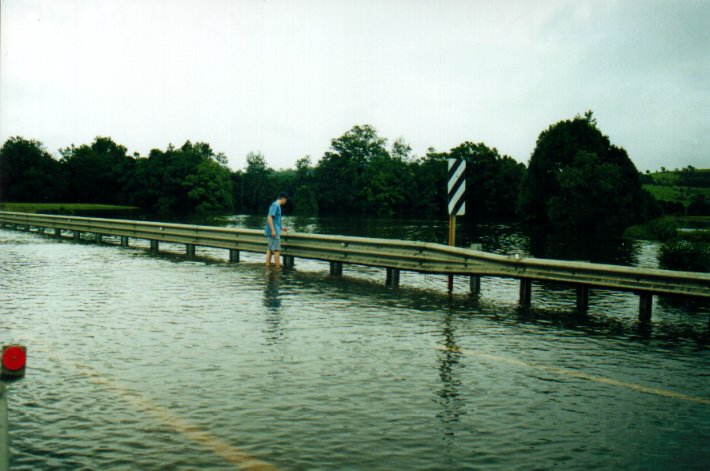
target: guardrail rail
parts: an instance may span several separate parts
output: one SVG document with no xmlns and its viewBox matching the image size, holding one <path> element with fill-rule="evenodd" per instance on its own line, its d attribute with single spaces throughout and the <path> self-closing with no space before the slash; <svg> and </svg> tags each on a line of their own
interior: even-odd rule
<svg viewBox="0 0 710 471">
<path fill-rule="evenodd" d="M 546 281 L 570 284 L 577 288 L 577 308 L 582 311 L 587 310 L 590 287 L 634 292 L 640 296 L 639 315 L 642 320 L 650 320 L 653 295 L 676 295 L 710 299 L 710 274 L 630 267 L 591 263 L 508 256 L 426 242 L 302 233 L 283 233 L 282 238 L 282 252 L 285 267 L 293 266 L 296 257 L 330 262 L 330 273 L 336 276 L 342 275 L 343 263 L 386 268 L 387 272 L 387 285 L 393 287 L 399 285 L 399 272 L 403 270 L 426 273 L 465 275 L 470 276 L 472 292 L 480 290 L 480 276 L 516 278 L 520 280 L 520 304 L 527 307 L 531 301 L 531 281 Z M 96 241 L 101 241 L 103 236 L 121 237 L 121 245 L 127 246 L 130 238 L 149 239 L 152 250 L 158 251 L 160 242 L 185 244 L 187 256 L 194 256 L 196 246 L 229 249 L 231 261 L 238 262 L 240 251 L 264 253 L 266 246 L 263 232 L 258 230 L 140 221 L 36 214 L 0 211 L 0 226 L 45 233 L 45 229 L 52 229 L 55 236 L 63 237 L 62 231 L 70 231 L 77 240 L 85 233 L 93 233 Z"/>
</svg>

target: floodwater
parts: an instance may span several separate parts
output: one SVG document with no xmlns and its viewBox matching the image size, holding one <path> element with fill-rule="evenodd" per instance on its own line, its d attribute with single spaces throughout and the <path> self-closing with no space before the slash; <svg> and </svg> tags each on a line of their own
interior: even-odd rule
<svg viewBox="0 0 710 471">
<path fill-rule="evenodd" d="M 183 246 L 161 243 L 161 254 L 150 255 L 146 242 L 133 240 L 130 248 L 117 247 L 115 240 L 99 245 L 0 229 L 0 344 L 19 342 L 28 345 L 28 377 L 8 386 L 13 469 L 231 469 L 242 466 L 289 469 L 705 469 L 710 459 L 710 352 L 708 345 L 709 303 L 657 298 L 651 326 L 637 322 L 638 300 L 633 294 L 591 290 L 589 313 L 585 318 L 574 313 L 574 290 L 560 285 L 533 284 L 533 309 L 518 309 L 516 281 L 484 277 L 480 297 L 469 296 L 467 279 L 458 276 L 453 296 L 446 293 L 444 276 L 402 273 L 400 289 L 384 288 L 384 269 L 345 266 L 343 279 L 330 278 L 326 263 L 297 259 L 294 270 L 265 269 L 259 254 L 242 254 L 242 264 L 229 264 L 225 250 L 198 248 L 196 260 L 185 259 Z M 600 243 L 533 237 L 510 225 L 460 226 L 460 246 L 480 241 L 488 251 L 655 267 L 656 244 L 622 241 Z M 299 231 L 409 238 L 441 242 L 446 235 L 445 222 L 289 218 L 286 224 Z M 238 216 L 210 219 L 212 224 L 260 228 L 263 219 Z"/>
</svg>

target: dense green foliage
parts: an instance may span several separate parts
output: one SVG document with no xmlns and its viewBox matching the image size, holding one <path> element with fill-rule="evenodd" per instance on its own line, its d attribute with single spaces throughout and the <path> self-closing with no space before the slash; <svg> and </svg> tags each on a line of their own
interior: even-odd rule
<svg viewBox="0 0 710 471">
<path fill-rule="evenodd" d="M 526 172 L 524 165 L 507 156 L 500 156 L 495 148 L 491 149 L 481 143 L 475 144 L 468 141 L 451 150 L 447 157 L 462 158 L 467 162 L 466 174 L 467 184 L 466 200 L 467 214 L 477 220 L 497 218 L 510 219 L 514 218 L 516 205 L 521 183 Z"/>
<path fill-rule="evenodd" d="M 5 142 L 0 152 L 0 201 L 15 201 L 32 202 L 55 201 L 63 197 L 66 186 L 66 177 L 62 166 L 47 152 L 39 141 L 29 140 L 19 137 L 12 137 Z"/>
<path fill-rule="evenodd" d="M 0 150 L 0 201 L 43 202 L 71 202 L 93 204 L 127 204 L 149 209 L 209 210 L 233 208 L 232 180 L 224 155 L 214 153 L 208 144 L 186 142 L 179 150 L 170 145 L 166 151 L 152 150 L 148 158 L 127 155 L 126 148 L 107 137 L 97 137 L 91 145 L 72 146 L 60 149 L 61 159 L 57 161 L 45 150 L 40 142 L 14 137 L 6 142 Z"/>
<path fill-rule="evenodd" d="M 317 191 L 318 207 L 325 213 L 351 212 L 387 215 L 410 214 L 423 214 L 444 215 L 446 206 L 447 158 L 464 158 L 467 163 L 467 218 L 475 219 L 508 218 L 514 216 L 515 204 L 520 183 L 525 172 L 525 167 L 508 156 L 499 156 L 497 149 L 491 149 L 481 143 L 464 142 L 447 153 L 439 153 L 432 149 L 423 157 L 413 159 L 410 146 L 398 139 L 388 149 L 386 139 L 379 137 L 371 126 L 356 126 L 342 136 L 332 141 L 331 150 L 326 153 L 314 170 L 313 177 Z"/>
<path fill-rule="evenodd" d="M 540 134 L 528 167 L 482 143 L 464 142 L 445 153 L 432 148 L 423 156 L 413 156 L 411 147 L 400 138 L 390 142 L 369 125 L 355 126 L 330 142 L 330 148 L 315 164 L 308 155 L 298 160 L 294 169 L 273 170 L 262 153 L 249 152 L 244 169 L 230 171 L 225 155 L 214 152 L 208 144 L 187 142 L 180 147 L 151 150 L 147 157 L 127 154 L 126 148 L 107 137 L 97 137 L 92 143 L 60 149 L 61 159 L 54 159 L 39 142 L 13 136 L 0 149 L 0 201 L 53 202 L 132 205 L 151 210 L 221 210 L 257 214 L 263 213 L 279 191 L 287 191 L 291 196 L 286 211 L 304 215 L 325 214 L 343 215 L 366 214 L 393 216 L 446 216 L 447 158 L 465 158 L 467 183 L 465 220 L 510 220 L 517 217 L 534 224 L 549 224 L 556 228 L 617 234 L 625 227 L 672 211 L 656 202 L 650 194 L 641 190 L 641 176 L 648 185 L 649 175 L 640 176 L 624 150 L 611 144 L 608 137 L 602 134 L 590 112 L 583 117 L 558 122 Z M 674 180 L 703 185 L 708 174 L 688 167 L 671 175 Z M 698 197 L 691 204 L 701 213 L 707 202 Z"/>
<path fill-rule="evenodd" d="M 666 241 L 676 237 L 679 226 L 678 222 L 674 217 L 668 216 L 664 216 L 649 221 L 643 224 L 630 226 L 624 232 L 624 236 L 629 238 L 651 240 Z"/>
<path fill-rule="evenodd" d="M 710 271 L 710 246 L 707 244 L 681 239 L 671 239 L 662 245 L 659 255 L 659 260 L 662 267 L 667 269 L 687 271 L 706 272 Z"/>
<path fill-rule="evenodd" d="M 3 201 L 65 201 L 100 204 L 127 204 L 153 210 L 229 210 L 245 213 L 262 213 L 279 191 L 286 191 L 292 196 L 287 209 L 299 214 L 370 214 L 394 216 L 417 215 L 444 216 L 446 209 L 447 157 L 460 157 L 467 161 L 467 218 L 484 219 L 513 218 L 518 190 L 525 172 L 525 166 L 481 143 L 464 142 L 447 153 L 431 150 L 424 156 L 415 159 L 409 145 L 399 138 L 390 144 L 370 125 L 354 127 L 331 141 L 331 147 L 315 166 L 308 155 L 298 160 L 295 169 L 273 170 L 261 153 L 251 152 L 246 157 L 246 168 L 231 172 L 226 165 L 226 157 L 213 151 L 208 144 L 186 142 L 180 149 L 170 145 L 166 150 L 154 149 L 145 157 L 128 155 L 125 147 L 106 137 L 97 137 L 94 143 L 60 149 L 61 159 L 56 160 L 37 142 L 12 137 L 1 150 Z"/>
<path fill-rule="evenodd" d="M 59 150 L 62 157 L 61 162 L 67 181 L 65 195 L 73 201 L 83 203 L 117 204 L 129 200 L 128 196 L 123 193 L 127 178 L 131 175 L 135 163 L 134 159 L 127 156 L 127 151 L 125 147 L 117 144 L 111 139 L 106 137 L 97 137 L 91 145 L 72 146 Z"/>
<path fill-rule="evenodd" d="M 628 226 L 645 219 L 652 201 L 651 197 L 642 190 L 638 172 L 624 149 L 612 145 L 608 137 L 602 134 L 589 111 L 585 116 L 558 122 L 541 133 L 529 163 L 528 170 L 520 196 L 519 214 L 525 221 L 536 224 L 551 224 L 559 228 L 598 233 L 618 233 Z"/>
<path fill-rule="evenodd" d="M 188 141 L 179 150 L 170 145 L 165 152 L 154 148 L 147 159 L 135 158 L 135 169 L 126 178 L 127 183 L 124 191 L 128 203 L 147 208 L 162 210 L 172 209 L 187 210 L 215 210 L 233 207 L 232 179 L 224 155 L 215 153 L 206 142 L 193 144 Z"/>
</svg>

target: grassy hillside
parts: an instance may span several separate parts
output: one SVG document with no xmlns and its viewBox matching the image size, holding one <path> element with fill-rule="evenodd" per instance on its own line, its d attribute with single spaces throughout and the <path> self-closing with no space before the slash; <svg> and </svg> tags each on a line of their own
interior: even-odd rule
<svg viewBox="0 0 710 471">
<path fill-rule="evenodd" d="M 644 183 L 643 188 L 650 192 L 657 200 L 680 203 L 687 207 L 693 199 L 700 195 L 710 199 L 710 169 L 682 169 L 684 170 L 649 173 L 643 176 Z"/>
<path fill-rule="evenodd" d="M 650 192 L 657 200 L 663 201 L 678 202 L 687 207 L 694 196 L 699 194 L 703 195 L 707 198 L 710 198 L 710 188 L 694 187 L 685 187 L 664 185 L 644 184 L 643 188 Z"/>
</svg>

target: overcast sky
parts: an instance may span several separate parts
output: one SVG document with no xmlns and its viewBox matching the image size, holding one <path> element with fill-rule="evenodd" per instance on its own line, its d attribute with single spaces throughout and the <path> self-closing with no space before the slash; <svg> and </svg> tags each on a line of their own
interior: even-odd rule
<svg viewBox="0 0 710 471">
<path fill-rule="evenodd" d="M 243 168 L 248 151 L 261 151 L 274 168 L 292 167 L 298 158 L 309 154 L 316 162 L 334 139 L 356 124 L 370 124 L 391 141 L 401 136 L 421 156 L 430 147 L 445 151 L 467 140 L 483 143 L 527 163 L 539 133 L 551 124 L 592 109 L 603 132 L 628 151 L 639 170 L 693 166 L 710 168 L 710 0 L 520 0 L 516 1 L 446 0 L 253 1 L 245 0 L 2 0 L 0 32 L 0 141 L 15 135 L 41 140 L 55 156 L 59 147 L 90 142 L 98 135 L 108 136 L 139 154 L 189 140 L 207 142 L 228 156 L 232 169 Z"/>
</svg>

